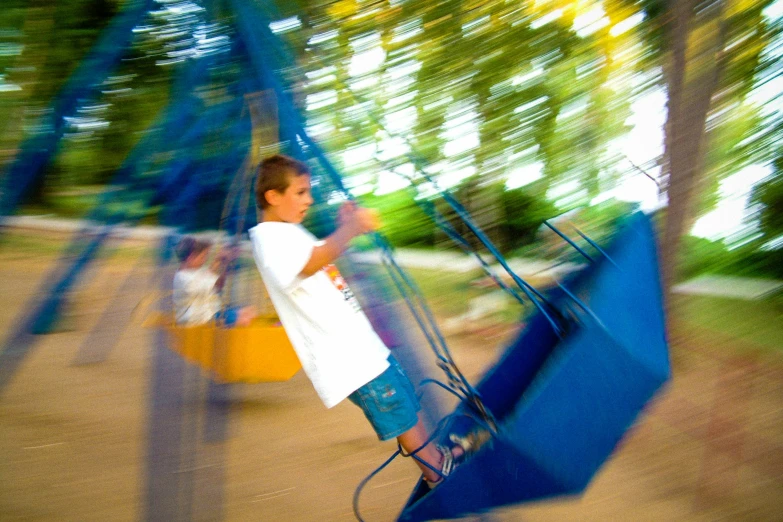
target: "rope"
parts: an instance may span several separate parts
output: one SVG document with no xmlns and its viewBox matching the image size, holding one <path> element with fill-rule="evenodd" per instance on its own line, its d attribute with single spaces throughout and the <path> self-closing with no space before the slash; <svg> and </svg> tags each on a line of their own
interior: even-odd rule
<svg viewBox="0 0 783 522">
<path fill-rule="evenodd" d="M 368 482 L 384 469 L 398 456 L 409 457 L 413 458 L 435 472 L 442 477 L 441 472 L 425 461 L 416 456 L 417 453 L 433 441 L 442 429 L 446 421 L 452 416 L 445 416 L 438 424 L 436 428 L 423 444 L 410 453 L 406 454 L 399 443 L 395 452 L 383 463 L 360 482 L 355 491 L 353 498 L 353 508 L 354 514 L 359 522 L 365 522 L 361 516 L 359 510 L 359 500 L 361 492 Z"/>
<path fill-rule="evenodd" d="M 472 220 L 470 216 L 461 204 L 446 191 L 439 186 L 435 180 L 428 175 L 422 165 L 422 161 L 418 155 L 406 153 L 407 158 L 422 177 L 433 186 L 440 195 L 453 209 L 469 229 L 493 256 L 517 285 L 546 318 L 558 336 L 562 337 L 564 329 L 550 314 L 544 306 L 556 315 L 556 309 L 542 294 L 516 274 L 507 263 L 504 257 L 497 249 L 491 241 Z M 320 161 L 323 153 L 307 134 L 301 121 L 298 117 L 296 121 L 297 127 L 296 134 L 301 140 L 314 149 Z M 342 192 L 352 199 L 333 167 L 329 165 L 324 167 L 332 179 L 337 178 L 335 183 Z M 479 259 L 482 267 L 497 284 L 501 281 L 491 270 L 488 265 L 474 249 L 470 249 L 471 253 Z M 347 85 L 338 75 L 336 80 L 359 106 L 363 106 L 363 102 Z M 388 136 L 392 136 L 377 117 L 370 110 L 366 110 L 366 114 L 372 122 Z M 286 54 L 282 52 L 274 39 L 269 39 L 264 31 L 264 35 L 272 48 L 285 58 Z M 407 138 L 402 136 L 402 140 L 407 144 L 411 151 L 416 150 Z M 446 220 L 442 218 L 435 218 L 436 224 L 443 229 L 442 225 Z M 415 187 L 416 182 L 411 177 L 402 175 Z M 510 291 L 509 287 L 503 283 L 499 286 L 506 291 Z M 520 296 L 514 292 L 509 292 L 515 299 L 520 300 Z M 444 229 L 449 237 L 454 236 Z M 427 212 L 438 212 L 433 208 Z M 323 62 L 316 57 L 315 59 L 323 65 Z M 463 248 L 463 243 L 456 241 Z M 376 161 L 383 163 L 375 156 Z"/>
<path fill-rule="evenodd" d="M 254 153 L 252 149 L 256 146 L 251 139 L 251 150 L 246 156 L 232 180 L 221 215 L 220 224 L 220 230 L 226 229 L 228 224 L 229 210 L 234 208 L 234 203 L 239 193 L 239 205 L 237 209 L 238 216 L 231 244 L 235 247 L 239 244 L 239 239 L 244 229 L 253 179 Z M 238 267 L 234 266 L 228 269 L 225 286 L 226 292 L 230 297 L 233 290 L 233 285 Z M 228 308 L 228 302 L 224 301 L 224 313 Z M 245 99 L 248 104 L 250 103 L 246 94 Z M 251 115 L 253 109 L 249 108 Z M 220 316 L 225 318 L 225 313 Z"/>
<path fill-rule="evenodd" d="M 406 152 L 406 156 L 416 169 L 426 180 L 432 184 L 444 200 L 449 204 L 468 227 L 497 260 L 518 286 L 520 286 L 549 321 L 553 328 L 558 333 L 562 331 L 560 327 L 540 304 L 535 301 L 529 294 L 532 292 L 552 309 L 552 305 L 547 302 L 545 298 L 530 285 L 512 271 L 501 254 L 473 221 L 465 210 L 449 193 L 444 190 L 429 176 L 421 165 L 422 160 L 418 157 Z M 276 40 L 263 31 L 263 35 L 272 50 L 282 57 L 283 63 L 294 63 L 290 53 L 286 53 Z M 338 75 L 335 79 L 345 90 L 353 100 L 363 107 L 363 101 L 347 85 L 345 81 Z M 375 125 L 389 136 L 391 135 L 377 117 L 367 109 L 366 114 Z M 304 130 L 300 119 L 296 118 L 297 124 L 301 130 L 299 134 L 300 139 L 317 148 Z M 413 152 L 417 150 L 404 135 L 403 140 Z M 324 66 L 325 64 L 318 57 L 312 57 Z M 409 177 L 405 176 L 412 184 L 416 183 Z M 494 281 L 498 281 L 497 277 L 491 275 Z M 342 183 L 337 184 L 343 190 Z M 267 13 L 270 11 L 262 6 Z M 508 287 L 500 286 L 504 289 Z M 514 296 L 516 300 L 519 296 Z"/>
<path fill-rule="evenodd" d="M 360 483 L 355 491 L 353 499 L 353 510 L 355 516 L 359 522 L 365 522 L 360 513 L 359 508 L 359 498 L 362 490 L 369 481 L 392 462 L 400 453 L 399 448 L 388 459 L 369 475 L 364 479 Z"/>
<path fill-rule="evenodd" d="M 482 405 L 477 393 L 457 367 L 431 313 L 417 288 L 395 262 L 390 245 L 381 234 L 375 232 L 372 236 L 387 260 L 386 266 L 393 268 L 389 272 L 399 277 L 395 284 L 405 298 L 405 287 L 413 294 L 427 324 L 423 329 L 431 347 L 439 360 L 439 366 L 446 371 L 450 381 L 454 386 L 466 393 L 478 411 L 484 412 L 489 422 L 494 422 L 489 413 Z M 292 133 L 295 140 L 308 148 L 311 156 L 317 159 L 333 183 L 348 200 L 354 199 L 343 183 L 339 174 L 327 160 L 321 148 L 309 137 L 297 112 L 293 109 L 293 105 L 280 83 L 270 72 L 268 63 L 264 61 L 258 64 L 265 70 L 266 76 L 277 92 L 278 98 L 283 105 L 280 110 L 289 118 L 293 125 Z M 248 38 L 256 38 L 259 33 L 273 51 L 281 54 L 279 43 L 270 32 L 266 24 L 262 23 L 258 32 L 251 34 Z M 416 308 L 406 296 L 406 303 L 421 327 L 425 322 L 416 314 Z M 558 332 L 557 325 L 542 307 L 543 313 L 549 318 Z M 233 2 L 239 8 L 240 2 Z M 519 283 L 519 278 L 515 276 L 515 280 Z"/>
<path fill-rule="evenodd" d="M 464 399 L 469 400 L 478 395 L 456 365 L 446 343 L 441 334 L 424 300 L 415 284 L 399 266 L 390 254 L 382 258 L 395 286 L 402 296 L 434 352 L 437 360 L 437 364 L 446 374 L 453 389 L 458 390 Z M 406 291 L 405 286 L 408 286 L 409 291 L 416 297 L 418 307 L 422 309 L 423 313 L 429 324 L 429 328 L 425 324 L 419 312 Z"/>
<path fill-rule="evenodd" d="M 576 232 L 614 266 L 619 269 L 619 265 L 593 240 L 583 233 L 580 229 L 573 225 L 572 226 Z"/>
<path fill-rule="evenodd" d="M 548 220 L 544 220 L 544 225 L 548 227 L 564 240 L 591 263 L 595 263 L 595 259 L 588 254 L 573 241 L 558 229 L 554 225 L 550 224 Z"/>
<path fill-rule="evenodd" d="M 434 210 L 434 206 L 430 201 L 425 204 L 419 204 L 433 218 L 435 222 L 454 242 L 458 244 L 463 251 L 477 259 L 485 273 L 502 289 L 511 295 L 521 304 L 525 304 L 525 302 L 516 290 L 510 287 L 503 282 L 477 250 L 475 250 L 463 236 L 459 234 L 443 215 Z M 530 300 L 542 313 L 549 321 L 555 332 L 559 334 L 563 328 L 555 321 L 551 317 L 543 307 L 542 303 L 547 306 L 550 310 L 556 313 L 556 309 L 539 291 L 522 279 L 517 277 L 515 273 L 511 272 L 513 279 Z M 531 295 L 531 293 L 541 300 L 541 303 L 535 299 Z"/>
<path fill-rule="evenodd" d="M 251 156 L 248 154 L 232 179 L 221 214 L 219 229 L 223 230 L 227 229 L 229 219 L 235 206 L 236 201 L 238 197 L 246 206 L 247 202 L 245 193 L 250 191 L 244 190 L 246 174 L 250 169 Z M 220 324 L 225 325 L 226 314 L 230 306 L 230 297 L 233 290 L 233 284 L 236 272 L 235 267 L 228 265 L 222 268 L 226 271 L 226 279 L 223 288 L 224 295 L 228 295 L 229 299 L 222 299 L 222 312 L 219 317 Z M 240 217 L 237 221 L 237 230 L 235 234 L 230 236 L 229 244 L 236 246 L 241 229 L 244 225 L 244 220 L 246 212 L 242 211 L 245 207 L 241 202 L 238 210 Z"/>
<path fill-rule="evenodd" d="M 382 260 L 387 268 L 398 290 L 404 298 L 409 309 L 422 330 L 430 345 L 439 361 L 439 366 L 446 371 L 449 380 L 457 386 L 474 402 L 480 402 L 478 395 L 456 365 L 446 342 L 435 321 L 432 313 L 414 282 L 396 262 L 389 241 L 379 232 L 374 232 L 371 237 L 382 253 Z M 320 148 L 306 133 L 300 124 L 295 133 L 310 150 L 312 154 L 326 172 L 329 178 L 348 201 L 355 201 L 354 197 L 345 187 L 339 174 L 328 161 Z M 415 306 L 408 297 L 407 291 L 414 296 L 416 304 Z M 424 319 L 420 317 L 417 307 Z"/>
<path fill-rule="evenodd" d="M 360 482 L 355 491 L 352 502 L 354 514 L 359 522 L 365 522 L 360 513 L 359 508 L 359 501 L 361 493 L 364 488 L 369 482 L 373 478 L 390 464 L 397 456 L 410 457 L 438 474 L 441 478 L 445 478 L 441 470 L 438 470 L 429 463 L 417 456 L 417 453 L 438 438 L 445 427 L 450 421 L 456 417 L 466 416 L 470 418 L 483 426 L 492 435 L 497 431 L 488 425 L 483 423 L 483 419 L 478 419 L 462 414 L 453 413 L 440 420 L 433 432 L 422 445 L 411 452 L 406 454 L 400 444 L 398 443 L 396 451 L 385 461 Z M 455 392 L 445 385 L 436 380 L 430 379 L 425 379 L 421 384 L 433 383 L 438 385 L 447 391 L 458 396 Z"/>
</svg>

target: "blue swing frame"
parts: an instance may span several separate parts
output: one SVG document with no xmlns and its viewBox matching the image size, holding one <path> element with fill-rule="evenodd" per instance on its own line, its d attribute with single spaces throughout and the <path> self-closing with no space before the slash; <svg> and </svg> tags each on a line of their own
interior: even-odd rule
<svg viewBox="0 0 783 522">
<path fill-rule="evenodd" d="M 492 440 L 431 493 L 416 487 L 399 520 L 422 520 L 454 517 L 538 498 L 581 491 L 658 388 L 670 377 L 654 240 L 649 220 L 642 215 L 631 217 L 613 245 L 588 269 L 546 298 L 568 319 L 569 330 L 559 332 L 548 308 L 542 307 L 496 365 L 474 390 L 466 381 L 462 389 L 477 397 L 499 425 Z M 340 190 L 344 190 L 337 173 L 318 146 L 308 135 L 287 89 L 274 72 L 280 69 L 279 58 L 263 53 L 265 49 L 275 51 L 274 38 L 263 18 L 238 0 L 230 0 L 237 19 L 242 56 L 250 62 L 254 83 L 275 90 L 281 109 L 281 133 L 297 156 L 315 158 Z M 33 157 L 21 153 L 11 172 L 19 165 L 35 167 L 36 175 L 55 149 L 60 127 L 43 148 L 31 143 L 23 149 L 46 151 Z M 86 77 L 106 73 L 121 48 L 113 39 L 114 51 L 98 48 L 102 62 L 94 62 L 76 77 L 79 84 L 87 84 Z M 444 432 L 464 432 L 472 429 L 475 403 L 466 401 L 459 408 Z M 49 322 L 56 316 L 65 288 L 55 286 L 53 300 L 34 316 L 40 329 L 42 316 Z M 107 34 L 127 34 L 131 18 L 139 15 L 150 1 L 138 1 L 125 19 Z M 17 204 L 25 188 L 21 186 L 1 202 L 4 215 Z M 74 94 L 68 89 L 62 96 L 68 103 L 58 105 L 57 119 L 73 109 Z M 541 305 L 532 289 L 515 278 L 515 282 L 530 299 Z M 0 392 L 14 371 L 6 372 L 0 375 Z M 65 275 L 64 286 L 71 287 L 77 276 Z M 124 167 L 118 172 L 122 177 L 134 174 Z M 116 216 L 101 216 L 108 223 L 116 222 Z M 617 379 L 627 371 L 633 379 Z M 435 327 L 433 344 L 441 339 Z M 578 433 L 567 422 L 578 424 Z M 446 195 L 448 203 L 460 206 Z M 410 284 L 401 273 L 402 284 Z M 75 274 L 81 271 L 80 265 L 74 267 Z M 26 176 L 24 187 L 32 180 Z M 26 350 L 15 358 L 20 361 Z"/>
<path fill-rule="evenodd" d="M 432 492 L 423 484 L 417 485 L 398 519 L 406 522 L 457 517 L 522 502 L 581 492 L 658 389 L 669 379 L 670 369 L 653 231 L 648 217 L 640 213 L 629 217 L 606 252 L 613 262 L 604 257 L 553 292 L 550 298 L 569 318 L 570 329 L 561 341 L 544 318 L 537 314 L 477 386 L 482 401 L 499 422 L 498 431 L 487 444 L 466 459 L 460 467 Z M 458 407 L 444 433 L 465 433 L 477 426 L 466 414 L 470 410 L 463 404 Z"/>
</svg>

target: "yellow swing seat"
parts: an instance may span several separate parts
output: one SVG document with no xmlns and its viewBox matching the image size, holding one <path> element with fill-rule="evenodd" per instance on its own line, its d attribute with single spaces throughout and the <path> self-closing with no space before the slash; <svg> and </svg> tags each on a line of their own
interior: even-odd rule
<svg viewBox="0 0 783 522">
<path fill-rule="evenodd" d="M 278 322 L 276 317 L 258 317 L 247 327 L 220 327 L 213 323 L 195 326 L 187 326 L 175 325 L 170 314 L 157 313 L 144 322 L 147 327 L 164 327 L 170 334 L 169 347 L 187 360 L 199 366 L 216 380 L 222 382 L 241 382 L 252 383 L 285 381 L 291 379 L 300 369 L 301 365 L 284 329 Z"/>
</svg>

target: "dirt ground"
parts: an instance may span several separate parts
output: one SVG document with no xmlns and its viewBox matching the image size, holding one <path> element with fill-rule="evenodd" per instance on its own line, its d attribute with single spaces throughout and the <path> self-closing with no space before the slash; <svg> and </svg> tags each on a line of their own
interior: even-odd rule
<svg viewBox="0 0 783 522">
<path fill-rule="evenodd" d="M 174 379 L 155 380 L 155 364 L 178 364 L 155 346 L 154 332 L 135 322 L 123 329 L 124 318 L 145 295 L 148 278 L 154 273 L 150 263 L 121 255 L 90 272 L 76 294 L 59 332 L 38 337 L 0 394 L 0 521 L 102 521 L 109 520 L 354 521 L 351 503 L 356 484 L 397 449 L 393 442 L 379 443 L 357 408 L 346 402 L 326 411 L 301 372 L 288 382 L 237 386 L 231 389 L 226 433 L 213 433 L 204 399 L 209 384 L 195 368 L 182 366 Z M 486 521 L 646 521 L 783 520 L 783 361 L 737 349 L 737 340 L 706 332 L 673 332 L 673 378 L 581 496 L 500 509 L 474 519 Z M 52 264 L 42 258 L 6 250 L 0 253 L 0 331 L 9 337 Z M 368 485 L 361 498 L 361 513 L 367 521 L 394 521 L 419 475 L 411 462 L 398 458 Z M 476 376 L 495 359 L 509 332 L 499 327 L 450 336 L 455 355 L 467 375 Z M 117 324 L 117 329 L 101 327 L 103 337 L 90 334 L 98 324 Z M 117 340 L 110 352 L 100 352 L 108 339 Z M 139 284 L 125 283 L 133 269 Z"/>
</svg>

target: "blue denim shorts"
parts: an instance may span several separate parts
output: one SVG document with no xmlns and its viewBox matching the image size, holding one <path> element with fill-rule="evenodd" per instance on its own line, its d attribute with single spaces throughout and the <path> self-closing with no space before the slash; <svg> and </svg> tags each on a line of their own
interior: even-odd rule
<svg viewBox="0 0 783 522">
<path fill-rule="evenodd" d="M 386 440 L 394 438 L 413 428 L 418 423 L 418 412 L 421 408 L 414 387 L 394 357 L 390 354 L 388 358 L 390 366 L 381 374 L 348 396 L 349 400 L 360 407 L 374 429 L 380 440 Z"/>
</svg>

